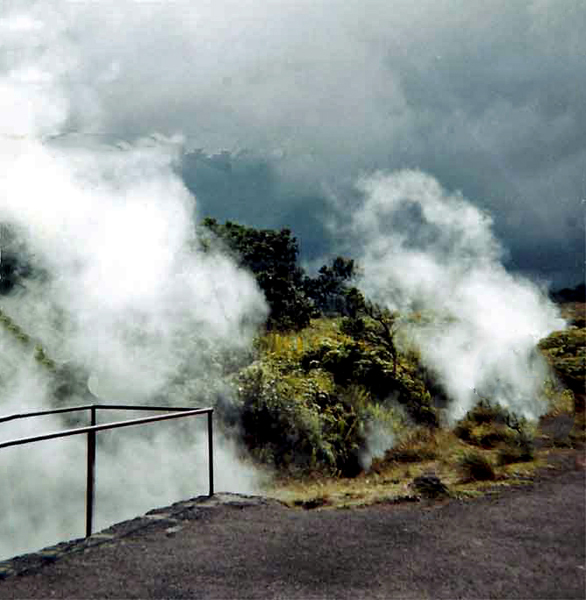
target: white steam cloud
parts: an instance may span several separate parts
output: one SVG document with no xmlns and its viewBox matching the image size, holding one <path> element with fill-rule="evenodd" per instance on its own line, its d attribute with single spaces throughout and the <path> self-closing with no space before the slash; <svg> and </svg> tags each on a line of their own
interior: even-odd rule
<svg viewBox="0 0 586 600">
<path fill-rule="evenodd" d="M 32 357 L 34 343 L 40 343 L 59 366 L 66 363 L 90 375 L 90 386 L 107 402 L 194 405 L 202 388 L 214 387 L 220 353 L 245 353 L 258 326 L 266 317 L 267 306 L 253 278 L 219 253 L 198 251 L 195 226 L 195 202 L 176 173 L 180 139 L 149 138 L 121 148 L 69 138 L 65 144 L 47 138 L 69 124 L 82 104 L 85 122 L 100 118 L 100 101 L 86 86 L 72 86 L 82 60 L 63 13 L 49 3 L 37 3 L 30 13 L 16 11 L 0 20 L 0 42 L 10 55 L 0 72 L 0 222 L 8 224 L 27 248 L 41 274 L 0 301 L 0 309 L 29 334 L 33 341 L 26 348 L 5 328 L 0 328 L 0 414 L 50 407 L 51 372 Z M 207 467 L 204 436 L 193 422 L 175 427 L 170 424 L 98 435 L 96 520 L 98 527 L 159 505 L 207 491 Z M 0 557 L 83 534 L 85 470 L 85 440 L 71 439 L 0 451 L 0 476 L 4 484 L 0 500 Z M 249 492 L 255 486 L 254 473 L 238 463 L 227 442 L 216 448 L 218 488 Z M 0 440 L 63 429 L 64 420 L 54 417 L 31 421 L 13 421 L 0 425 Z M 110 413 L 100 420 L 113 420 Z"/>
<path fill-rule="evenodd" d="M 563 328 L 565 324 L 542 290 L 530 282 L 507 273 L 500 261 L 504 251 L 491 232 L 492 220 L 458 193 L 450 194 L 432 177 L 417 171 L 401 171 L 390 174 L 380 173 L 362 180 L 359 187 L 364 196 L 364 204 L 353 216 L 351 228 L 360 250 L 358 256 L 364 270 L 361 286 L 370 297 L 393 310 L 427 312 L 430 318 L 413 325 L 411 331 L 425 363 L 438 377 L 451 400 L 449 415 L 451 420 L 460 418 L 482 398 L 495 402 L 526 418 L 537 418 L 546 407 L 538 399 L 540 387 L 547 373 L 545 365 L 536 352 L 536 342 L 554 330 Z"/>
</svg>

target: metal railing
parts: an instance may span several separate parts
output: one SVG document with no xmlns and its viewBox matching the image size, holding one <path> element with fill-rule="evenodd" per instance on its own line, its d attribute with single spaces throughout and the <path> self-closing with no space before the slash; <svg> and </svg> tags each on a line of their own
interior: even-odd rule
<svg viewBox="0 0 586 600">
<path fill-rule="evenodd" d="M 209 496 L 214 495 L 213 444 L 213 426 L 212 422 L 213 408 L 168 407 L 100 404 L 91 404 L 72 407 L 15 414 L 0 417 L 0 424 L 14 420 L 56 414 L 69 413 L 79 411 L 90 411 L 90 426 L 82 427 L 1 442 L 0 449 L 42 441 L 83 434 L 87 434 L 87 474 L 86 497 L 86 537 L 92 536 L 94 506 L 96 446 L 96 432 L 101 431 L 193 416 L 207 414 L 208 442 Z M 96 424 L 96 414 L 99 409 L 115 410 L 158 411 L 173 411 L 166 414 L 122 421 L 100 424 Z"/>
</svg>

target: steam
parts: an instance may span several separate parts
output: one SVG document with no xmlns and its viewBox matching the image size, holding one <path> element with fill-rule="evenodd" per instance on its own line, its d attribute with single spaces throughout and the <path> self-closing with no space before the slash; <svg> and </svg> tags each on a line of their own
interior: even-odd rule
<svg viewBox="0 0 586 600">
<path fill-rule="evenodd" d="M 365 202 L 353 215 L 351 229 L 359 247 L 364 271 L 361 286 L 371 297 L 390 309 L 409 314 L 417 311 L 424 317 L 410 325 L 410 335 L 420 350 L 423 361 L 439 379 L 452 402 L 449 407 L 449 420 L 459 419 L 482 398 L 498 403 L 522 417 L 535 419 L 547 408 L 539 400 L 539 390 L 547 373 L 545 365 L 536 352 L 537 341 L 565 324 L 542 290 L 528 280 L 510 275 L 501 264 L 504 250 L 492 234 L 492 219 L 458 193 L 448 193 L 432 176 L 416 171 L 400 171 L 390 174 L 378 173 L 361 181 L 359 187 Z"/>
<path fill-rule="evenodd" d="M 0 331 L 0 413 L 5 414 L 52 407 L 51 390 L 53 375 L 33 356 L 35 344 L 40 344 L 51 358 L 90 380 L 92 389 L 106 402 L 197 405 L 218 390 L 222 353 L 245 354 L 260 323 L 265 319 L 267 308 L 253 278 L 220 253 L 200 251 L 195 229 L 196 203 L 176 173 L 182 141 L 179 137 L 152 136 L 121 147 L 69 137 L 65 143 L 52 135 L 66 128 L 83 104 L 85 120 L 99 124 L 100 101 L 87 87 L 72 91 L 70 83 L 80 68 L 80 56 L 62 12 L 38 4 L 30 14 L 14 13 L 0 20 L 0 41 L 12 52 L 12 63 L 0 72 L 0 222 L 8 224 L 33 258 L 38 275 L 0 301 L 0 309 L 31 336 L 30 344 L 22 343 L 3 327 Z M 188 424 L 152 426 L 140 432 L 128 430 L 98 435 L 97 480 L 97 527 L 163 504 L 207 491 L 205 438 L 192 421 Z M 0 475 L 5 485 L 0 500 L 0 555 L 5 556 L 83 534 L 85 471 L 85 442 L 77 438 L 0 451 Z M 237 462 L 234 448 L 217 436 L 218 488 L 247 492 L 255 488 L 255 473 Z M 2 440 L 62 429 L 65 422 L 55 416 L 40 420 L 10 422 L 0 426 Z M 87 403 L 83 385 L 67 403 Z"/>
<path fill-rule="evenodd" d="M 377 421 L 375 421 L 369 424 L 366 434 L 365 446 L 360 453 L 359 458 L 361 466 L 365 471 L 369 470 L 374 459 L 380 458 L 384 457 L 386 451 L 393 447 L 396 442 L 396 435 L 390 431 L 389 427 Z"/>
</svg>

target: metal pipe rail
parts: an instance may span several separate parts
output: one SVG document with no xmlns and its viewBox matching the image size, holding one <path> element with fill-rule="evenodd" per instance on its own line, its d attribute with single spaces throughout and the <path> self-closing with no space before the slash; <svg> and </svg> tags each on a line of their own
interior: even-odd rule
<svg viewBox="0 0 586 600">
<path fill-rule="evenodd" d="M 100 431 L 152 423 L 162 421 L 207 414 L 208 438 L 209 497 L 214 495 L 213 442 L 213 408 L 163 407 L 124 405 L 89 404 L 80 406 L 24 413 L 17 413 L 0 418 L 0 423 L 18 419 L 86 410 L 90 411 L 90 426 L 76 428 L 1 442 L 0 449 L 15 446 L 53 439 L 83 434 L 87 434 L 87 474 L 86 497 L 86 537 L 91 536 L 93 524 L 95 477 L 96 433 Z M 97 409 L 118 410 L 159 411 L 174 411 L 166 414 L 100 424 L 96 424 L 96 413 Z"/>
</svg>

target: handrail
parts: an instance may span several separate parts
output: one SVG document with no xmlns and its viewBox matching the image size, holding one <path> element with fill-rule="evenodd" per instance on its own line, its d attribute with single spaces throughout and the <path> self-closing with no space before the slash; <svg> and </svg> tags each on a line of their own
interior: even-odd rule
<svg viewBox="0 0 586 600">
<path fill-rule="evenodd" d="M 22 418 L 26 418 L 38 416 L 45 416 L 53 414 L 72 412 L 91 409 L 113 409 L 145 411 L 184 411 L 193 410 L 193 407 L 171 407 L 125 405 L 95 404 L 88 404 L 72 407 L 66 407 L 55 409 L 22 413 L 14 413 L 8 416 L 0 417 L 0 423 Z"/>
<path fill-rule="evenodd" d="M 124 421 L 119 421 L 97 425 L 77 428 L 56 432 L 12 440 L 0 443 L 0 449 L 13 446 L 42 441 L 86 433 L 95 432 L 103 430 L 118 428 L 180 418 L 193 415 L 206 414 L 214 409 L 194 409 L 177 414 L 173 413 Z"/>
<path fill-rule="evenodd" d="M 0 423 L 1 423 L 17 419 L 54 414 L 64 413 L 90 409 L 93 405 L 83 405 L 79 406 L 73 407 L 68 407 L 57 409 L 38 411 L 27 413 L 16 413 L 2 417 L 0 417 Z"/>
<path fill-rule="evenodd" d="M 92 532 L 94 500 L 95 476 L 95 453 L 96 445 L 95 438 L 98 431 L 141 425 L 155 422 L 208 414 L 208 456 L 209 478 L 209 497 L 214 495 L 213 448 L 213 426 L 212 422 L 213 408 L 165 407 L 159 407 L 126 405 L 90 404 L 74 407 L 70 407 L 26 413 L 17 413 L 0 418 L 0 423 L 16 419 L 84 410 L 90 410 L 91 425 L 67 430 L 11 440 L 0 443 L 0 449 L 59 438 L 83 434 L 87 434 L 87 475 L 86 498 L 86 537 L 91 536 Z M 96 413 L 99 409 L 151 411 L 175 411 L 165 414 L 96 425 Z"/>
</svg>

